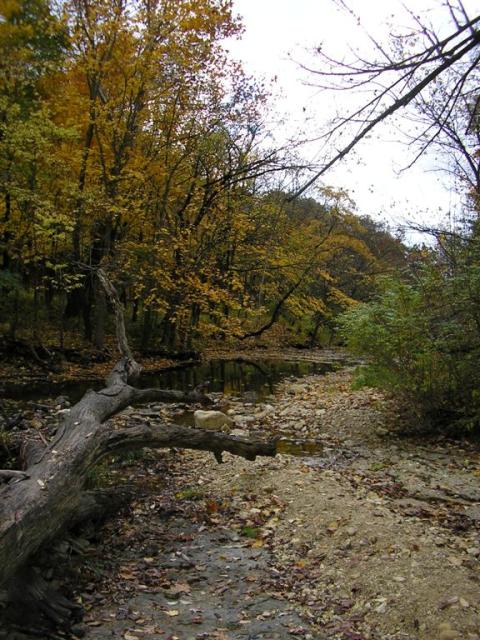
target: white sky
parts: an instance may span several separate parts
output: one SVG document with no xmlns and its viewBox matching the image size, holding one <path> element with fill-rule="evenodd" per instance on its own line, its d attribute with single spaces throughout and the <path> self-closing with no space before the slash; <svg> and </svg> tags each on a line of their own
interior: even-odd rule
<svg viewBox="0 0 480 640">
<path fill-rule="evenodd" d="M 245 33 L 241 41 L 228 42 L 228 48 L 235 58 L 242 60 L 247 73 L 270 80 L 275 78 L 274 89 L 277 94 L 273 106 L 279 115 L 285 115 L 284 124 L 278 125 L 278 119 L 273 115 L 271 123 L 278 139 L 282 141 L 292 135 L 296 129 L 302 129 L 310 136 L 318 134 L 335 107 L 344 110 L 351 107 L 355 98 L 345 93 L 327 96 L 315 88 L 305 85 L 310 78 L 294 61 L 300 61 L 310 66 L 319 66 L 311 54 L 312 48 L 322 43 L 323 50 L 333 57 L 348 58 L 349 45 L 367 52 L 371 49 L 361 28 L 384 42 L 388 36 L 388 23 L 408 25 L 410 20 L 398 0 L 350 0 L 349 4 L 361 19 L 360 27 L 347 13 L 339 10 L 332 0 L 234 0 L 234 10 L 243 17 Z M 379 129 L 357 149 L 356 153 L 323 177 L 324 184 L 346 188 L 357 203 L 359 213 L 380 217 L 395 226 L 410 219 L 436 224 L 458 205 L 458 196 L 448 189 L 448 179 L 436 171 L 432 160 L 424 159 L 413 168 L 399 174 L 398 170 L 407 165 L 412 156 L 403 143 L 395 142 L 397 123 Z M 441 14 L 430 14 L 437 25 L 436 15 L 445 16 L 441 0 L 406 0 L 405 4 L 415 8 L 417 14 L 432 8 Z M 302 152 L 307 160 L 319 160 L 320 144 L 310 143 Z M 475 0 L 466 0 L 466 6 L 475 7 Z"/>
</svg>

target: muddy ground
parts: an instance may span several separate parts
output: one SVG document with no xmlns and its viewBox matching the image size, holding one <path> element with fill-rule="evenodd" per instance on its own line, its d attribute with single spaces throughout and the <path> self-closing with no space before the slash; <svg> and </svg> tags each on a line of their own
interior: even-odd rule
<svg viewBox="0 0 480 640">
<path fill-rule="evenodd" d="M 129 508 L 97 532 L 84 532 L 79 540 L 63 541 L 64 552 L 69 558 L 67 588 L 87 612 L 79 631 L 88 639 L 259 640 L 295 638 L 345 640 L 480 640 L 480 453 L 478 444 L 444 438 L 400 437 L 394 429 L 399 425 L 396 405 L 374 389 L 351 390 L 352 371 L 344 370 L 324 376 L 312 376 L 280 384 L 274 395 L 261 404 L 217 397 L 219 406 L 231 416 L 239 433 L 310 441 L 310 447 L 283 445 L 284 454 L 251 463 L 226 455 L 224 465 L 217 465 L 212 455 L 194 452 L 147 452 L 144 459 L 128 459 L 113 471 L 105 467 L 97 470 L 92 482 L 134 482 L 140 495 Z M 190 420 L 181 407 L 154 406 L 126 411 L 114 420 Z"/>
</svg>

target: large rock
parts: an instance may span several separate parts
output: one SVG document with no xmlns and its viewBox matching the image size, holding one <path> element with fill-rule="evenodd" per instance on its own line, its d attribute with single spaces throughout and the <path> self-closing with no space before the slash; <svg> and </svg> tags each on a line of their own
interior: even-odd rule
<svg viewBox="0 0 480 640">
<path fill-rule="evenodd" d="M 258 408 L 258 412 L 255 415 L 256 418 L 261 420 L 262 419 L 271 414 L 274 413 L 275 409 L 272 405 L 268 404 L 263 405 L 263 406 Z"/>
<path fill-rule="evenodd" d="M 194 414 L 195 427 L 204 429 L 226 431 L 228 432 L 234 423 L 230 417 L 219 411 L 212 411 L 196 410 Z"/>
<path fill-rule="evenodd" d="M 305 384 L 293 383 L 287 386 L 286 390 L 288 394 L 293 395 L 299 395 L 304 393 L 307 391 L 307 387 Z"/>
</svg>

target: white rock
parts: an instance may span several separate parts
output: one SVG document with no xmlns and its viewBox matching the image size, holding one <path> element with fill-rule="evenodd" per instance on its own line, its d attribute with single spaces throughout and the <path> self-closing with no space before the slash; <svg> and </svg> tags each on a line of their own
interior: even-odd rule
<svg viewBox="0 0 480 640">
<path fill-rule="evenodd" d="M 210 411 L 196 410 L 194 414 L 195 427 L 199 428 L 213 430 L 229 431 L 233 423 L 232 419 L 225 414 L 219 411 Z"/>
<path fill-rule="evenodd" d="M 301 384 L 295 383 L 291 384 L 287 387 L 287 393 L 295 395 L 304 393 L 306 390 L 306 386 Z"/>
<path fill-rule="evenodd" d="M 242 437 L 248 437 L 248 435 L 249 435 L 247 431 L 240 429 L 233 429 L 230 433 L 231 436 Z"/>
<path fill-rule="evenodd" d="M 257 418 L 261 419 L 269 415 L 275 411 L 274 407 L 273 406 L 269 404 L 265 404 L 257 410 L 256 415 Z"/>
</svg>

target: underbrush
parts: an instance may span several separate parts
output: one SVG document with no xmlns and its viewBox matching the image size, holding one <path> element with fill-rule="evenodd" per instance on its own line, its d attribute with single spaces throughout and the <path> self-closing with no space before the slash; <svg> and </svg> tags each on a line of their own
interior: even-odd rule
<svg viewBox="0 0 480 640">
<path fill-rule="evenodd" d="M 468 287 L 462 282 L 441 279 L 440 274 L 431 271 L 425 273 L 418 283 L 412 284 L 390 279 L 385 281 L 378 297 L 371 303 L 357 305 L 341 318 L 341 332 L 350 351 L 365 358 L 368 362 L 357 370 L 356 384 L 383 388 L 395 394 L 417 417 L 417 426 L 422 429 L 451 427 L 462 433 L 480 431 L 480 337 L 474 284 L 480 290 L 480 278 L 473 278 Z"/>
</svg>

